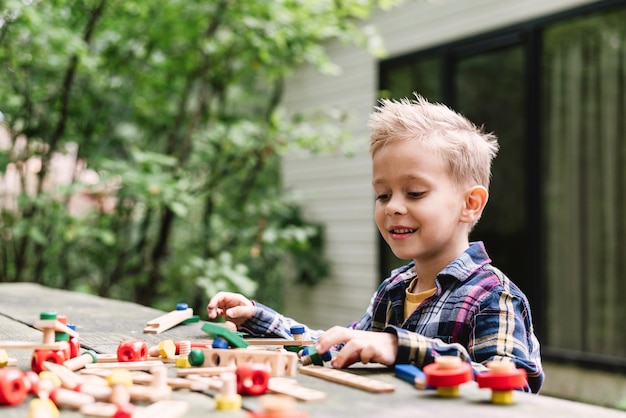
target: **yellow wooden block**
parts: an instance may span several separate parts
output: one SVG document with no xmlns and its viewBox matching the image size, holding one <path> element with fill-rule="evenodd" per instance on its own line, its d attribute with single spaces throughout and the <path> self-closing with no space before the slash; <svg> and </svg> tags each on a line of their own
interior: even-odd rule
<svg viewBox="0 0 626 418">
<path fill-rule="evenodd" d="M 7 351 L 3 349 L 0 349 L 0 367 L 7 367 L 9 363 L 9 357 Z"/>
<path fill-rule="evenodd" d="M 166 358 L 174 358 L 176 354 L 176 348 L 175 343 L 171 340 L 165 340 L 158 343 L 158 352 L 161 357 Z"/>
<path fill-rule="evenodd" d="M 186 368 L 191 367 L 191 365 L 188 359 L 188 357 L 178 357 L 176 360 L 175 366 L 178 368 Z"/>
</svg>

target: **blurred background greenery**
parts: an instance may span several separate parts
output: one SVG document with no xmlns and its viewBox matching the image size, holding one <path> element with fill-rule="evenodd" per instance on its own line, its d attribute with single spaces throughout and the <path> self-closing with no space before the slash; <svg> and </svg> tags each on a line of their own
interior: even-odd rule
<svg viewBox="0 0 626 418">
<path fill-rule="evenodd" d="M 280 106 L 283 82 L 296 67 L 306 64 L 331 74 L 335 69 L 324 48 L 331 41 L 356 43 L 375 55 L 380 53 L 378 37 L 370 28 L 358 26 L 377 5 L 386 7 L 390 1 L 354 0 L 334 1 L 180 0 L 12 0 L 0 2 L 0 119 L 0 282 L 25 281 L 128 300 L 170 311 L 183 300 L 202 314 L 209 297 L 218 290 L 236 290 L 280 309 L 284 279 L 313 284 L 327 276 L 322 226 L 307 222 L 280 182 L 280 156 L 299 148 L 310 152 L 340 150 L 346 132 L 340 127 L 343 116 L 325 108 L 314 114 L 291 114 Z"/>
</svg>

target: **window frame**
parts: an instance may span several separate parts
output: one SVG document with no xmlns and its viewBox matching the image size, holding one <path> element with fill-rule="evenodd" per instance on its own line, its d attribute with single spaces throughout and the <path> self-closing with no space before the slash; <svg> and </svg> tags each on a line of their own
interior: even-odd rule
<svg viewBox="0 0 626 418">
<path fill-rule="evenodd" d="M 529 225 L 541 225 L 542 217 L 541 136 L 542 117 L 541 112 L 541 77 L 542 33 L 546 26 L 582 16 L 589 13 L 604 12 L 625 7 L 625 0 L 603 0 L 500 29 L 465 38 L 448 43 L 379 61 L 378 70 L 378 91 L 384 91 L 389 82 L 390 72 L 396 67 L 428 58 L 439 57 L 441 64 L 440 86 L 442 102 L 454 108 L 457 101 L 454 79 L 457 61 L 465 57 L 513 45 L 521 45 L 525 55 L 526 110 L 525 134 L 527 158 L 525 167 L 528 178 L 527 194 Z M 531 268 L 537 275 L 526 292 L 533 307 L 533 318 L 539 341 L 546 341 L 547 301 L 547 288 L 545 270 L 544 251 L 542 228 L 537 228 L 537 234 L 530 234 L 525 246 Z M 590 368 L 615 372 L 626 372 L 626 358 L 570 350 L 542 345 L 542 355 L 544 359 L 559 363 L 568 363 Z M 391 261 L 384 240 L 378 236 L 378 255 L 379 276 L 381 281 L 388 276 Z"/>
</svg>

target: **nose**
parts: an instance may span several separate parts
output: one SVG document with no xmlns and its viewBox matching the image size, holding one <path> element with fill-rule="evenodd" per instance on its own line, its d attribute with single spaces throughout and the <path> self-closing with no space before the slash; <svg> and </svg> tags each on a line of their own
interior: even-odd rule
<svg viewBox="0 0 626 418">
<path fill-rule="evenodd" d="M 384 212 L 388 215 L 395 215 L 402 214 L 406 213 L 406 206 L 404 200 L 401 196 L 392 196 L 388 202 Z"/>
</svg>

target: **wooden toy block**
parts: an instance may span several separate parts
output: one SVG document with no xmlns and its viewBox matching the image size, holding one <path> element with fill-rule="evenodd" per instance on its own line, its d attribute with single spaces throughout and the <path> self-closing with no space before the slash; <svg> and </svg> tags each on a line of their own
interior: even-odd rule
<svg viewBox="0 0 626 418">
<path fill-rule="evenodd" d="M 118 413 L 114 416 L 120 417 L 119 409 L 123 410 L 123 416 L 132 416 L 132 412 L 130 411 L 129 405 L 131 405 L 131 397 L 129 387 L 132 386 L 132 378 L 129 371 L 124 369 L 116 369 L 107 377 L 107 381 L 111 387 L 111 393 L 110 402 L 118 406 Z M 126 413 L 127 411 L 131 413 Z"/>
<path fill-rule="evenodd" d="M 134 408 L 132 412 L 132 418 L 159 418 L 163 417 L 172 418 L 177 418 L 184 417 L 187 412 L 189 407 L 187 403 L 182 401 L 165 400 L 159 401 L 145 407 L 139 406 Z M 118 408 L 113 403 L 96 402 L 95 403 L 82 406 L 79 410 L 83 416 L 89 418 L 112 418 L 118 412 Z"/>
<path fill-rule="evenodd" d="M 94 403 L 96 399 L 91 395 L 61 387 L 53 389 L 50 393 L 50 399 L 60 408 L 66 408 L 78 410 L 84 405 Z"/>
<path fill-rule="evenodd" d="M 117 407 L 113 404 L 108 402 L 95 402 L 95 403 L 83 405 L 80 409 L 80 413 L 85 417 L 92 418 L 112 418 L 117 411 Z"/>
<path fill-rule="evenodd" d="M 459 397 L 459 386 L 464 383 L 472 380 L 472 369 L 470 364 L 461 360 L 460 358 L 451 356 L 443 356 L 435 358 L 435 362 L 424 366 L 423 370 L 426 376 L 426 384 L 437 389 L 439 396 L 444 397 Z"/>
<path fill-rule="evenodd" d="M 44 362 L 50 362 L 58 364 L 63 364 L 67 360 L 65 350 L 34 350 L 31 360 L 31 368 L 34 372 L 38 373 L 44 370 L 43 365 Z"/>
<path fill-rule="evenodd" d="M 200 392 L 212 389 L 214 387 L 208 382 L 212 379 L 191 379 L 179 377 L 167 378 L 166 383 L 171 389 L 186 389 Z M 154 377 L 151 374 L 145 373 L 133 374 L 133 383 L 141 385 L 150 385 L 154 381 Z"/>
<path fill-rule="evenodd" d="M 421 369 L 416 366 L 412 364 L 397 364 L 394 368 L 395 376 L 413 385 L 418 389 L 424 390 L 427 387 L 426 382 L 426 377 L 424 373 Z"/>
<path fill-rule="evenodd" d="M 147 322 L 143 332 L 148 333 L 158 334 L 180 324 L 193 316 L 193 308 L 188 308 L 186 304 L 178 304 L 176 310 L 167 313 Z"/>
<path fill-rule="evenodd" d="M 220 389 L 220 393 L 216 394 L 214 398 L 216 403 L 216 408 L 219 410 L 240 410 L 242 406 L 242 397 L 237 392 L 237 385 L 236 381 L 237 379 L 235 373 L 224 373 L 221 375 L 222 385 Z"/>
<path fill-rule="evenodd" d="M 228 372 L 236 372 L 237 367 L 234 365 L 230 366 L 225 366 L 203 367 L 199 367 L 177 370 L 177 376 L 181 377 L 194 376 L 192 375 L 203 376 L 217 376 L 223 373 Z"/>
<path fill-rule="evenodd" d="M 134 385 L 130 387 L 131 398 L 134 400 L 143 400 L 153 402 L 168 399 L 171 393 L 171 389 L 168 385 L 168 371 L 166 366 L 160 366 L 150 369 L 150 372 L 152 379 L 148 386 L 144 386 Z"/>
<path fill-rule="evenodd" d="M 189 354 L 191 350 L 191 341 L 180 341 L 179 346 L 179 354 L 176 360 L 176 367 L 180 368 L 191 367 L 191 365 L 189 362 Z"/>
<path fill-rule="evenodd" d="M 280 395 L 268 395 L 263 397 L 258 401 L 262 409 L 261 411 L 252 411 L 248 414 L 248 418 L 278 418 L 282 417 L 297 418 L 305 418 L 309 415 L 303 411 L 299 411 L 295 409 L 295 400 L 291 397 Z"/>
<path fill-rule="evenodd" d="M 324 392 L 302 386 L 300 386 L 296 380 L 282 377 L 273 377 L 269 379 L 268 390 L 275 393 L 289 396 L 301 401 L 316 401 L 325 399 L 328 395 Z"/>
<path fill-rule="evenodd" d="M 42 399 L 40 398 L 35 398 L 30 401 L 28 412 L 28 418 L 55 418 L 59 417 L 59 413 L 58 409 L 52 400 L 47 398 Z"/>
<path fill-rule="evenodd" d="M 202 366 L 204 363 L 204 354 L 203 350 L 195 348 L 190 351 L 188 359 L 191 366 Z"/>
<path fill-rule="evenodd" d="M 302 347 L 312 345 L 315 343 L 311 340 L 291 340 L 280 338 L 246 338 L 245 341 L 251 346 L 289 346 Z"/>
<path fill-rule="evenodd" d="M 480 388 L 487 388 L 492 390 L 492 403 L 497 404 L 506 405 L 514 403 L 513 396 L 513 390 L 525 387 L 527 383 L 527 377 L 525 369 L 517 369 L 514 363 L 510 362 L 498 362 L 492 361 L 487 364 L 489 371 L 477 374 L 475 378 Z"/>
<path fill-rule="evenodd" d="M 150 348 L 149 353 L 150 356 L 157 357 L 168 358 L 172 359 L 176 357 L 177 349 L 175 343 L 171 340 L 165 340 L 159 342 L 157 346 Z"/>
<path fill-rule="evenodd" d="M 394 392 L 396 386 L 374 379 L 337 369 L 314 365 L 301 367 L 299 369 L 300 373 L 320 378 L 370 392 L 377 393 Z"/>
<path fill-rule="evenodd" d="M 192 349 L 197 348 L 201 348 L 199 349 L 206 348 L 210 348 L 212 345 L 210 341 L 209 342 L 205 341 L 204 342 L 198 341 L 191 341 L 191 347 Z M 180 345 L 181 341 L 174 341 L 174 344 L 176 348 L 176 353 L 177 355 L 180 351 Z"/>
<path fill-rule="evenodd" d="M 9 357 L 7 351 L 3 349 L 0 349 L 0 368 L 5 367 L 7 367 L 9 363 Z"/>
<path fill-rule="evenodd" d="M 28 388 L 24 373 L 20 370 L 16 368 L 2 368 L 0 371 L 0 405 L 19 405 L 24 401 L 28 394 Z"/>
<path fill-rule="evenodd" d="M 76 374 L 65 366 L 51 362 L 43 362 L 42 366 L 44 370 L 51 372 L 57 376 L 60 381 L 62 386 L 70 390 L 75 390 L 80 383 L 81 383 L 80 376 Z"/>
<path fill-rule="evenodd" d="M 64 345 L 60 342 L 46 343 L 41 343 L 22 341 L 0 341 L 0 349 L 14 350 L 18 349 L 33 350 L 39 349 L 44 350 L 57 350 L 62 349 Z"/>
<path fill-rule="evenodd" d="M 94 351 L 90 350 L 86 350 L 83 354 L 80 355 L 65 361 L 63 365 L 72 371 L 76 371 L 82 369 L 88 364 L 97 363 L 98 360 L 97 355 Z"/>
<path fill-rule="evenodd" d="M 145 360 L 147 361 L 131 362 L 111 362 L 101 363 L 101 362 L 89 364 L 85 365 L 85 369 L 97 368 L 108 369 L 118 369 L 137 370 L 141 370 L 148 371 L 152 367 L 165 364 L 159 360 Z"/>
<path fill-rule="evenodd" d="M 126 340 L 128 341 L 123 341 L 118 345 L 117 352 L 117 358 L 119 362 L 134 362 L 143 361 L 147 359 L 148 355 L 148 348 L 146 342 L 142 340 Z"/>
<path fill-rule="evenodd" d="M 115 362 L 115 363 L 119 362 L 117 356 L 117 354 L 103 353 L 99 353 L 96 355 L 97 361 L 96 363 L 108 363 Z"/>
<path fill-rule="evenodd" d="M 164 417 L 171 418 L 178 418 L 183 417 L 187 414 L 189 407 L 188 402 L 168 400 L 161 400 L 145 407 L 137 408 L 134 412 L 132 418 L 160 418 Z"/>
<path fill-rule="evenodd" d="M 209 322 L 203 324 L 201 329 L 205 332 L 215 337 L 219 337 L 223 338 L 229 342 L 233 347 L 240 348 L 246 348 L 249 344 L 236 332 L 234 332 L 222 325 Z"/>
<path fill-rule="evenodd" d="M 185 379 L 200 383 L 200 384 L 208 386 L 208 390 L 220 390 L 223 384 L 222 380 L 217 376 L 209 377 L 205 377 L 200 375 L 196 375 L 190 374 Z M 203 391 L 207 389 L 203 389 L 199 391 Z M 194 388 L 190 390 L 195 390 Z"/>
<path fill-rule="evenodd" d="M 45 332 L 52 330 L 54 332 L 60 332 L 68 334 L 74 337 L 78 337 L 78 333 L 66 325 L 57 320 L 45 320 L 41 319 L 35 321 L 33 325 L 36 328 Z M 52 343 L 54 340 L 50 341 L 44 341 L 44 343 Z"/>
<path fill-rule="evenodd" d="M 324 366 L 324 361 L 330 361 L 332 358 L 331 352 L 327 351 L 323 353 L 318 353 L 313 345 L 309 346 L 303 348 L 301 355 L 301 362 L 304 366 L 312 364 L 320 366 Z"/>
<path fill-rule="evenodd" d="M 204 352 L 205 361 L 204 366 L 213 366 L 233 365 L 238 366 L 246 362 L 264 363 L 269 365 L 272 372 L 272 376 L 294 376 L 297 370 L 298 359 L 297 354 L 290 352 L 285 352 L 262 350 L 240 349 L 205 349 Z"/>
<path fill-rule="evenodd" d="M 271 372 L 268 366 L 262 363 L 252 363 L 248 362 L 238 366 L 236 371 L 237 381 L 237 392 L 242 395 L 257 396 L 264 394 L 267 390 Z"/>
</svg>

